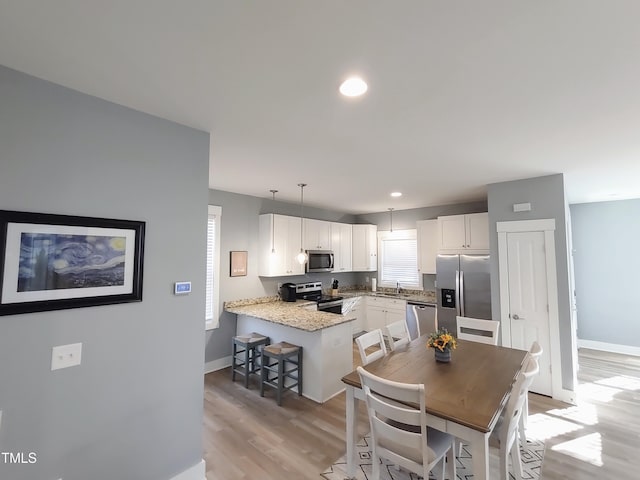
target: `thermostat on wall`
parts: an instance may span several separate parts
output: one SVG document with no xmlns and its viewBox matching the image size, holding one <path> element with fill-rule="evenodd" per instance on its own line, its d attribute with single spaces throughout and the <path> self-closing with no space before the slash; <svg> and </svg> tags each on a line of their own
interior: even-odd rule
<svg viewBox="0 0 640 480">
<path fill-rule="evenodd" d="M 175 283 L 174 294 L 176 295 L 189 294 L 191 291 L 191 282 L 177 282 Z"/>
</svg>

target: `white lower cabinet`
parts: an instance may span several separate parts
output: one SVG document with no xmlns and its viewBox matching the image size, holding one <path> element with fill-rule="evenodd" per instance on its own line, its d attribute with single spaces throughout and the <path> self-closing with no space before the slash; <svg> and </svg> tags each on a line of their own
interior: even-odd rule
<svg viewBox="0 0 640 480">
<path fill-rule="evenodd" d="M 366 330 L 369 331 L 379 328 L 384 330 L 385 325 L 401 320 L 405 320 L 406 314 L 406 301 L 404 300 L 380 297 L 372 296 L 366 297 Z"/>
</svg>

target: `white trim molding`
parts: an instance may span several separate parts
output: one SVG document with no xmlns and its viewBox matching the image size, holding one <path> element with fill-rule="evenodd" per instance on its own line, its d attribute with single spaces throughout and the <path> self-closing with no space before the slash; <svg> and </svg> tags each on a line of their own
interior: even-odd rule
<svg viewBox="0 0 640 480">
<path fill-rule="evenodd" d="M 555 231 L 555 219 L 540 219 L 536 220 L 510 221 L 497 222 L 497 232 L 522 232 L 545 231 Z"/>
<path fill-rule="evenodd" d="M 608 352 L 628 355 L 635 356 L 640 356 L 640 347 L 617 344 L 595 341 L 590 340 L 578 339 L 578 348 L 584 348 Z"/>
<path fill-rule="evenodd" d="M 227 356 L 225 357 L 208 362 L 205 363 L 204 368 L 204 374 L 212 373 L 213 372 L 231 366 L 232 362 L 231 363 L 232 356 Z"/>
<path fill-rule="evenodd" d="M 193 466 L 173 477 L 169 480 L 206 480 L 206 465 L 204 459 Z"/>
<path fill-rule="evenodd" d="M 507 233 L 520 232 L 544 232 L 549 313 L 550 355 L 551 365 L 555 366 L 551 372 L 551 380 L 552 398 L 571 403 L 575 403 L 575 392 L 563 389 L 562 382 L 561 359 L 561 348 L 559 338 L 559 326 L 558 295 L 555 238 L 555 219 L 532 220 L 497 222 L 498 242 L 498 257 L 500 286 L 499 290 L 500 300 L 500 316 L 502 335 L 502 346 L 511 347 L 511 339 L 509 312 L 509 296 L 507 250 Z M 572 372 L 575 380 L 576 372 Z"/>
</svg>

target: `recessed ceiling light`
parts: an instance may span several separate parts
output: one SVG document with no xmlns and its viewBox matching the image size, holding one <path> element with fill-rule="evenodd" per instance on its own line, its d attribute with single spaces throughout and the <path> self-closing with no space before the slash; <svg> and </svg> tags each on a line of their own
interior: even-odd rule
<svg viewBox="0 0 640 480">
<path fill-rule="evenodd" d="M 359 77 L 351 77 L 346 80 L 340 85 L 339 90 L 342 95 L 350 97 L 354 97 L 362 95 L 367 91 L 368 87 L 366 83 Z"/>
<path fill-rule="evenodd" d="M 402 193 L 400 192 L 393 192 L 389 195 L 392 197 L 398 197 L 402 196 Z"/>
</svg>

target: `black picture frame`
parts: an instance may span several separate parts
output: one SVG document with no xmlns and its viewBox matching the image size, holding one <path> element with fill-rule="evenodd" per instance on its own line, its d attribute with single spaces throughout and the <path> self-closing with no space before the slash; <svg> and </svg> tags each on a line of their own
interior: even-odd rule
<svg viewBox="0 0 640 480">
<path fill-rule="evenodd" d="M 0 316 L 131 302 L 142 301 L 145 222 L 137 221 L 0 210 Z"/>
</svg>

